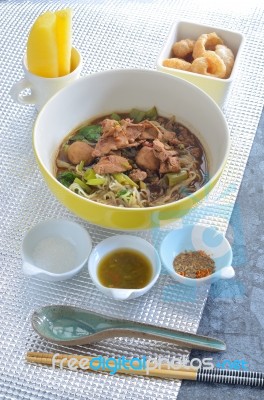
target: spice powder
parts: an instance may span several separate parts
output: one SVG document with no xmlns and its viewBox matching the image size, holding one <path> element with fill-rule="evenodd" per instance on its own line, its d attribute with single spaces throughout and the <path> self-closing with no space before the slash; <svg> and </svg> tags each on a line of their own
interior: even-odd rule
<svg viewBox="0 0 264 400">
<path fill-rule="evenodd" d="M 181 253 L 174 258 L 173 265 L 175 271 L 179 274 L 185 277 L 192 278 L 202 278 L 207 276 L 211 274 L 215 271 L 215 263 L 213 259 L 207 254 L 201 250 L 196 251 L 186 251 Z"/>
</svg>

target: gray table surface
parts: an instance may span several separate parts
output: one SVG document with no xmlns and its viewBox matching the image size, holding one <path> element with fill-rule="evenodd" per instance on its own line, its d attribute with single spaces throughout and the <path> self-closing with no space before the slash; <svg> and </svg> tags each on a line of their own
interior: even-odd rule
<svg viewBox="0 0 264 400">
<path fill-rule="evenodd" d="M 236 272 L 236 277 L 229 281 L 224 281 L 212 285 L 199 327 L 198 333 L 217 337 L 225 341 L 227 346 L 227 351 L 221 354 L 192 351 L 190 358 L 212 357 L 214 363 L 223 362 L 228 366 L 227 360 L 233 361 L 237 360 L 246 361 L 248 370 L 264 372 L 263 357 L 264 340 L 263 336 L 264 320 L 264 277 L 263 273 L 264 251 L 263 246 L 264 234 L 262 221 L 264 217 L 263 198 L 264 144 L 264 114 L 263 112 L 253 144 L 240 189 L 227 232 L 227 237 L 231 241 L 234 255 L 233 262 Z M 211 384 L 183 381 L 177 400 L 184 400 L 194 399 L 198 400 L 221 399 L 229 400 L 244 399 L 264 399 L 263 389 L 240 386 L 217 384 Z"/>
</svg>

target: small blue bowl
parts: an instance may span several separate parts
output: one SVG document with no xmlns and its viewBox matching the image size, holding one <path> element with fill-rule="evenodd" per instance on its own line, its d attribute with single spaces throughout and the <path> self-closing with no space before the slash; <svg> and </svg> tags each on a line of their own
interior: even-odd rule
<svg viewBox="0 0 264 400">
<path fill-rule="evenodd" d="M 205 284 L 210 284 L 220 279 L 229 279 L 234 277 L 235 271 L 231 265 L 233 256 L 231 246 L 223 234 L 214 228 L 201 225 L 194 224 L 192 225 L 185 225 L 173 230 L 168 234 L 166 235 L 161 244 L 159 252 L 163 264 L 172 278 L 181 283 L 190 286 L 199 286 Z M 187 251 L 199 251 L 199 249 L 203 251 L 213 259 L 215 263 L 215 271 L 214 273 L 203 278 L 188 278 L 176 273 L 173 266 L 173 262 L 176 256 L 181 253 Z"/>
</svg>

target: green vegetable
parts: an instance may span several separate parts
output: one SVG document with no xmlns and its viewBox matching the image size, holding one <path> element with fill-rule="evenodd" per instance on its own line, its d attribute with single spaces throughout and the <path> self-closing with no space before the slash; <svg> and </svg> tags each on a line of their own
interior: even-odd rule
<svg viewBox="0 0 264 400">
<path fill-rule="evenodd" d="M 94 179 L 89 179 L 86 181 L 88 185 L 93 186 L 97 186 L 102 185 L 106 182 L 105 178 L 92 178 Z"/>
<path fill-rule="evenodd" d="M 122 173 L 115 173 L 117 174 L 113 174 L 113 176 L 117 182 L 119 182 L 121 184 L 133 186 L 137 188 L 138 188 L 138 185 L 131 179 L 126 175 Z"/>
<path fill-rule="evenodd" d="M 112 118 L 110 119 L 113 119 L 117 121 L 120 121 L 121 119 L 121 117 L 116 113 L 112 113 L 110 117 Z"/>
<path fill-rule="evenodd" d="M 129 162 L 127 161 L 122 162 L 120 163 L 124 168 L 129 169 L 131 168 L 131 166 Z"/>
<path fill-rule="evenodd" d="M 127 194 L 128 192 L 128 190 L 124 189 L 123 189 L 121 190 L 117 193 L 118 198 L 119 197 L 121 197 Z"/>
<path fill-rule="evenodd" d="M 83 176 L 83 177 L 86 181 L 90 179 L 95 179 L 96 177 L 96 175 L 93 169 L 92 168 L 88 168 L 85 172 Z"/>
<path fill-rule="evenodd" d="M 102 185 L 106 182 L 106 179 L 104 178 L 97 178 L 95 172 L 92 168 L 88 168 L 85 172 L 83 176 L 87 184 L 87 185 L 91 186 L 95 186 Z"/>
<path fill-rule="evenodd" d="M 88 193 L 91 193 L 91 188 L 89 188 L 89 186 L 84 183 L 81 179 L 77 178 L 75 178 L 74 181 L 74 183 L 78 184 L 80 187 Z"/>
<path fill-rule="evenodd" d="M 145 113 L 145 119 L 152 120 L 156 120 L 158 116 L 157 110 L 155 106 L 154 106 Z"/>
<path fill-rule="evenodd" d="M 101 125 L 89 125 L 82 128 L 78 131 L 76 135 L 72 136 L 70 139 L 71 142 L 80 141 L 86 140 L 90 142 L 97 142 L 100 137 L 102 132 L 102 128 Z"/>
<path fill-rule="evenodd" d="M 145 112 L 134 108 L 134 109 L 131 110 L 130 114 L 130 118 L 134 120 L 134 122 L 138 123 L 145 119 L 152 120 L 156 120 L 158 115 L 156 107 L 152 107 L 152 108 Z"/>
<path fill-rule="evenodd" d="M 77 171 L 81 173 L 83 171 L 84 165 L 84 161 L 81 161 L 76 167 Z"/>
<path fill-rule="evenodd" d="M 132 109 L 130 113 L 130 118 L 134 120 L 135 123 L 139 123 L 140 122 L 144 119 L 145 119 L 145 112 L 143 111 L 141 111 L 137 109 Z"/>
<path fill-rule="evenodd" d="M 145 182 L 141 181 L 140 180 L 139 185 L 141 190 L 144 189 L 146 189 L 147 186 Z"/>
<path fill-rule="evenodd" d="M 61 172 L 57 177 L 57 180 L 65 186 L 68 187 L 72 184 L 77 176 L 76 174 L 70 171 L 63 171 L 65 172 Z"/>
<path fill-rule="evenodd" d="M 133 193 L 129 190 L 123 189 L 124 190 L 120 190 L 117 194 L 117 197 L 119 197 L 123 199 L 124 201 L 128 202 L 132 194 Z"/>
<path fill-rule="evenodd" d="M 182 182 L 183 181 L 188 178 L 188 172 L 186 170 L 182 170 L 178 173 L 167 173 L 165 176 L 167 177 L 170 188 L 171 187 Z"/>
<path fill-rule="evenodd" d="M 62 146 L 63 151 L 66 153 L 67 153 L 69 146 L 70 145 L 66 143 L 65 142 Z"/>
</svg>

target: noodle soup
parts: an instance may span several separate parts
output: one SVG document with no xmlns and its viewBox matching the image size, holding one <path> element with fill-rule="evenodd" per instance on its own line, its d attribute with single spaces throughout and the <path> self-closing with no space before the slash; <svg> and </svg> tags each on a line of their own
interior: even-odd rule
<svg viewBox="0 0 264 400">
<path fill-rule="evenodd" d="M 55 168 L 58 181 L 75 193 L 96 202 L 118 207 L 139 208 L 158 206 L 176 201 L 193 193 L 205 184 L 208 179 L 208 167 L 205 152 L 198 138 L 184 126 L 176 121 L 174 117 L 169 119 L 159 115 L 154 107 L 146 112 L 134 109 L 127 113 L 114 113 L 90 121 L 69 134 L 62 143 L 58 151 Z"/>
</svg>

